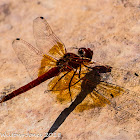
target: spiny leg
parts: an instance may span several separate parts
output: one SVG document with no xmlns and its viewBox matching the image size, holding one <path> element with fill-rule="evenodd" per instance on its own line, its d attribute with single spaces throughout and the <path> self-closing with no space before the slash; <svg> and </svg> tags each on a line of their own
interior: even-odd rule
<svg viewBox="0 0 140 140">
<path fill-rule="evenodd" d="M 78 76 L 80 80 L 81 69 L 81 65 L 80 64 L 79 71 L 79 76 Z"/>
<path fill-rule="evenodd" d="M 77 72 L 77 68 L 74 72 L 73 76 L 72 76 L 70 81 L 69 84 L 69 91 L 71 99 L 71 103 L 72 102 L 72 98 L 70 89 L 71 85 L 71 83 L 76 72 Z"/>
<path fill-rule="evenodd" d="M 52 92 L 53 90 L 60 80 L 70 72 L 69 70 L 68 72 L 64 74 L 64 75 L 60 77 L 51 90 Z"/>
<path fill-rule="evenodd" d="M 70 66 L 69 65 L 70 70 L 68 71 L 66 72 L 68 73 L 66 73 L 60 77 L 53 87 L 52 88 L 51 90 L 47 90 L 47 92 L 50 91 L 60 91 L 58 90 L 53 90 L 60 80 L 70 72 L 73 68 Z"/>
<path fill-rule="evenodd" d="M 80 82 L 80 81 L 84 79 L 84 77 L 83 77 L 78 80 L 78 81 L 71 85 L 71 87 L 75 85 Z M 49 91 L 61 91 L 59 90 L 46 90 Z M 62 90 L 64 90 L 68 89 L 66 88 L 64 89 Z M 75 73 L 75 75 L 76 75 L 76 74 Z"/>
</svg>

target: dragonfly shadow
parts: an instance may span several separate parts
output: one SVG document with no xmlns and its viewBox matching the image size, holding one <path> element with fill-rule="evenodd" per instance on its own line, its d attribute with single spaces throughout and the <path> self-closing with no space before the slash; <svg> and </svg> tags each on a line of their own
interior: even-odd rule
<svg viewBox="0 0 140 140">
<path fill-rule="evenodd" d="M 81 86 L 81 90 L 80 92 L 75 99 L 70 105 L 69 107 L 64 109 L 58 117 L 50 129 L 47 134 L 44 138 L 43 140 L 47 139 L 52 134 L 59 128 L 69 115 L 86 97 L 87 95 L 93 91 L 100 82 L 101 80 L 100 73 L 105 73 L 110 71 L 107 71 L 106 67 L 102 66 L 96 66 L 98 67 L 94 67 L 91 71 L 86 74 L 84 78 L 85 80 L 82 81 Z"/>
</svg>

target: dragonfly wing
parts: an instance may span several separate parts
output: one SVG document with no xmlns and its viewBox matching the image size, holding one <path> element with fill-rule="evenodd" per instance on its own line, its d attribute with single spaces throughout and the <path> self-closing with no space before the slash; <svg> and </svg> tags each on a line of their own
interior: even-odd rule
<svg viewBox="0 0 140 140">
<path fill-rule="evenodd" d="M 103 107 L 107 104 L 110 104 L 110 101 L 106 98 L 98 93 L 99 92 L 94 91 L 90 93 L 86 96 L 86 98 L 81 102 L 83 103 L 81 103 L 75 108 L 75 112 L 84 112 L 82 111 L 87 110 L 97 107 Z"/>
<path fill-rule="evenodd" d="M 119 86 L 113 85 L 109 83 L 103 82 L 100 83 L 102 84 L 99 84 L 97 88 L 101 90 L 97 91 L 111 101 L 111 104 L 115 112 L 114 117 L 117 121 L 120 121 L 125 120 L 125 121 L 131 118 L 132 117 L 133 119 L 134 115 L 136 118 L 138 114 L 139 116 L 139 112 L 140 100 L 139 93 L 137 93 L 133 91 L 126 89 L 123 88 Z M 117 96 L 120 95 L 118 98 L 113 98 Z"/>
<path fill-rule="evenodd" d="M 86 74 L 89 71 L 85 66 L 81 65 L 81 69 L 79 68 L 78 67 L 76 74 L 75 72 L 75 76 L 74 74 L 74 70 L 73 70 L 69 72 L 63 72 L 57 76 L 52 79 L 48 85 L 48 90 L 52 91 L 53 94 L 56 94 L 56 100 L 60 103 L 66 103 L 71 101 L 71 99 L 74 100 L 81 90 L 81 83 L 82 79 Z M 70 85 L 70 93 L 69 91 L 69 87 Z M 69 85 L 69 84 L 71 80 L 71 84 Z M 80 73 L 80 78 L 79 76 Z M 74 75 L 74 77 L 72 76 Z"/>
<path fill-rule="evenodd" d="M 84 99 L 83 100 L 75 109 L 76 112 L 82 112 L 82 111 L 91 109 L 97 107 L 103 107 L 107 104 L 113 104 L 114 98 L 120 95 L 125 95 L 123 94 L 128 92 L 129 91 L 121 87 L 111 83 L 104 82 L 100 79 L 100 75 L 94 71 L 88 75 L 87 74 L 89 70 L 86 67 L 82 66 L 81 73 L 81 79 L 82 77 L 87 78 L 82 81 L 78 82 L 79 78 L 78 72 L 77 72 L 72 81 L 71 92 L 71 98 L 70 95 L 69 90 L 68 88 L 70 80 L 74 73 L 74 71 L 72 71 L 67 74 L 66 73 L 66 72 L 56 77 L 50 82 L 48 86 L 52 93 L 56 94 L 57 98 L 57 101 L 61 103 L 68 102 L 70 102 L 72 96 L 72 99 L 76 99 L 72 102 L 76 101 L 77 97 L 83 92 L 86 92 L 86 89 L 88 92 L 85 97 L 85 98 L 82 97 L 83 95 L 80 96 Z M 91 91 L 88 90 L 92 87 L 93 87 Z M 84 88 L 83 83 L 85 83 L 85 87 Z M 88 89 L 85 88 L 89 87 L 88 88 Z M 65 75 L 64 77 L 62 76 Z M 74 87 L 73 85 L 74 83 Z"/>
<path fill-rule="evenodd" d="M 138 94 L 138 93 L 133 92 L 129 90 L 126 90 L 118 86 L 113 85 L 108 83 L 105 83 L 101 82 L 101 83 L 97 85 L 97 89 L 96 87 L 92 92 L 88 94 L 84 100 L 76 107 L 74 111 L 77 112 L 82 112 L 85 110 L 94 109 L 92 108 L 99 107 L 103 107 L 108 104 L 110 104 L 114 109 L 116 113 L 115 112 L 115 116 L 118 120 L 124 118 L 129 118 L 131 113 L 132 116 L 138 115 L 139 111 L 140 100 Z M 121 95 L 119 98 L 113 98 L 117 96 L 118 96 Z M 126 114 L 126 117 L 125 115 L 123 114 Z M 129 113 L 129 116 L 127 116 L 128 115 Z"/>
<path fill-rule="evenodd" d="M 114 85 L 110 83 L 104 82 L 99 82 L 101 83 L 97 85 L 96 90 L 102 94 L 100 95 L 102 95 L 107 98 L 110 99 L 114 98 L 115 97 L 125 93 L 128 92 L 128 91 L 121 87 L 116 85 Z"/>
<path fill-rule="evenodd" d="M 23 63 L 27 70 L 30 75 L 31 78 L 34 79 L 43 74 L 49 69 L 47 68 L 53 67 L 55 64 L 55 60 L 49 56 L 42 54 L 42 52 L 41 52 L 31 45 L 25 41 L 21 39 L 18 39 L 14 40 L 12 45 L 14 50 L 16 53 L 20 61 Z M 46 68 L 45 66 L 46 64 Z"/>
<path fill-rule="evenodd" d="M 113 104 L 113 98 L 120 95 L 124 95 L 123 94 L 128 92 L 129 91 L 121 87 L 114 84 L 103 81 L 101 73 L 97 72 L 93 69 L 93 70 L 86 74 L 85 78 L 87 79 L 82 82 L 85 83 L 85 87 L 83 87 L 84 92 L 85 91 L 89 89 L 92 88 L 91 91 L 89 91 L 86 97 L 82 102 L 82 103 L 77 106 L 75 110 L 76 111 L 80 112 L 84 110 L 86 110 L 97 107 L 102 107 L 106 105 L 107 104 Z M 112 72 L 108 72 L 105 74 L 109 74 Z M 87 80 L 87 84 L 86 82 Z M 88 89 L 86 89 L 87 87 Z"/>
<path fill-rule="evenodd" d="M 137 70 L 130 70 L 130 68 L 126 70 L 127 69 L 112 67 L 111 69 L 111 73 L 108 73 L 102 74 L 103 80 L 110 80 L 108 81 L 116 84 L 120 84 L 122 86 L 127 88 L 132 87 L 139 86 L 140 84 L 140 73 L 139 66 L 137 66 Z M 101 66 L 104 65 L 98 62 L 96 62 L 92 61 L 94 62 L 90 62 L 90 67 L 99 66 Z"/>
<path fill-rule="evenodd" d="M 36 42 L 37 46 L 44 54 L 48 53 L 53 56 L 53 57 L 58 59 L 63 56 L 66 52 L 65 46 L 64 45 L 60 39 L 56 36 L 47 22 L 43 17 L 40 17 L 36 18 L 33 22 L 33 29 L 34 35 Z"/>
<path fill-rule="evenodd" d="M 140 87 L 140 76 L 138 75 L 140 75 L 139 71 L 137 72 L 132 71 L 128 71 L 121 69 L 113 68 L 111 74 L 114 80 L 115 79 L 117 80 L 115 82 L 117 83 L 121 81 L 121 83 L 120 84 L 124 87 L 128 87 L 126 88 L 130 87 L 134 87 L 139 85 Z"/>
<path fill-rule="evenodd" d="M 74 71 L 69 71 L 71 72 L 62 72 L 60 75 L 53 78 L 48 85 L 48 90 L 52 91 L 52 93 L 56 95 L 56 100 L 60 103 L 66 103 L 71 101 L 71 97 L 73 100 L 77 95 L 79 93 L 80 87 L 79 83 L 80 81 L 76 84 L 74 85 L 73 84 L 76 83 L 79 79 L 77 75 L 74 76 L 72 80 L 71 85 L 73 85 L 73 86 L 70 87 L 71 95 L 70 97 L 69 88 L 69 84 L 72 77 L 74 73 Z"/>
<path fill-rule="evenodd" d="M 75 110 L 77 112 L 82 112 L 82 111 L 91 109 L 97 107 L 103 107 L 107 104 L 111 104 L 112 102 L 112 98 L 113 98 L 120 95 L 124 93 L 125 91 L 124 89 L 119 87 L 120 86 L 114 86 L 116 85 L 109 84 L 102 82 L 98 84 L 97 85 L 94 89 L 93 87 L 93 91 L 87 94 L 86 98 L 82 101 L 82 103 L 77 106 Z M 91 84 L 93 83 L 88 83 Z"/>
<path fill-rule="evenodd" d="M 138 87 L 140 88 L 140 76 L 138 75 L 140 75 L 137 71 L 137 73 L 133 71 L 129 71 L 121 69 L 116 68 L 112 68 L 111 73 L 109 73 L 101 74 L 102 78 L 102 80 L 107 82 L 110 83 L 116 84 L 118 85 L 122 85 L 120 86 L 128 89 L 134 89 L 135 86 L 135 88 Z"/>
</svg>

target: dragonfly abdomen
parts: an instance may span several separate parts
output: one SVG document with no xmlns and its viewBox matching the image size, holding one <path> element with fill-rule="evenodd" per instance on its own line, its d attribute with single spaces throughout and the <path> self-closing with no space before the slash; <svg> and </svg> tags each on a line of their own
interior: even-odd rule
<svg viewBox="0 0 140 140">
<path fill-rule="evenodd" d="M 60 70 L 59 67 L 55 67 L 51 69 L 47 72 L 41 76 L 29 83 L 16 90 L 9 94 L 4 97 L 0 102 L 3 102 L 13 98 L 14 97 L 29 90 L 43 82 L 46 81 L 46 80 L 51 78 L 59 74 Z"/>
</svg>

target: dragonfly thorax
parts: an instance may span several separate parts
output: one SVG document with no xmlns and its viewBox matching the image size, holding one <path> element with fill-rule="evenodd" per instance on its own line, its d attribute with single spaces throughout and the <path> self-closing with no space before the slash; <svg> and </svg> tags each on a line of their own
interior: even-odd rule
<svg viewBox="0 0 140 140">
<path fill-rule="evenodd" d="M 75 69 L 79 67 L 82 63 L 82 61 L 78 55 L 71 53 L 66 53 L 62 58 L 58 60 L 56 64 L 57 64 L 57 66 L 61 68 L 65 71 L 68 71 L 73 69 L 74 68 Z"/>
</svg>

